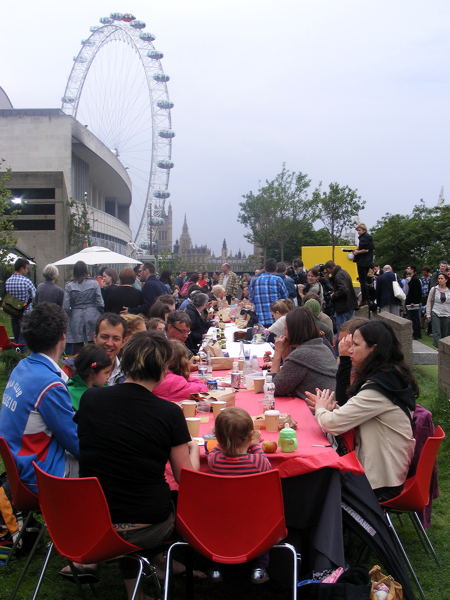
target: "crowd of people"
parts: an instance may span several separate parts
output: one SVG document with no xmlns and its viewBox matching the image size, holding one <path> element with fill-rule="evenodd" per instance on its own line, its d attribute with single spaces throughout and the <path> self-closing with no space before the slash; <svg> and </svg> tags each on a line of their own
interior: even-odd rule
<svg viewBox="0 0 450 600">
<path fill-rule="evenodd" d="M 21 257 L 6 284 L 7 292 L 24 301 L 23 313 L 11 319 L 15 339 L 31 352 L 13 370 L 5 389 L 0 417 L 0 434 L 6 438 L 16 460 L 22 480 L 31 490 L 37 491 L 32 462 L 55 476 L 97 476 L 103 486 L 117 532 L 131 543 L 151 550 L 171 535 L 174 525 L 174 509 L 164 470 L 169 461 L 176 481 L 183 467 L 199 469 L 199 447 L 191 441 L 183 414 L 175 402 L 207 390 L 204 381 L 195 376 L 194 358 L 217 312 L 233 304 L 265 330 L 267 339 L 274 341 L 274 351 L 269 363 L 275 386 L 275 395 L 308 401 L 322 429 L 338 439 L 354 430 L 357 455 L 379 501 L 396 495 L 405 481 L 414 449 L 412 417 L 419 389 L 404 359 L 393 329 L 383 321 L 354 316 L 359 306 L 376 302 L 379 309 L 411 319 L 415 338 L 419 338 L 424 322 L 430 321 L 434 342 L 449 334 L 450 304 L 448 263 L 441 261 L 435 274 L 425 268 L 420 279 L 414 266 L 408 265 L 403 278 L 398 277 L 390 266 L 373 265 L 373 246 L 365 225 L 358 224 L 359 245 L 355 256 L 362 288 L 359 302 L 349 273 L 333 261 L 306 269 L 299 258 L 287 265 L 269 258 L 260 272 L 238 276 L 226 262 L 219 273 L 162 272 L 158 278 L 155 265 L 149 262 L 119 271 L 106 267 L 94 278 L 81 260 L 74 265 L 72 278 L 63 289 L 57 286 L 58 269 L 48 264 L 43 271 L 44 281 L 36 290 L 27 275 L 30 263 Z M 270 469 L 248 415 L 240 409 L 227 410 L 216 421 L 218 448 L 208 459 L 211 471 L 233 475 Z M 120 559 L 126 590 L 130 596 L 136 574 L 133 561 Z M 267 582 L 267 556 L 262 556 L 253 565 L 252 582 Z M 78 566 L 81 573 L 95 577 L 95 565 Z"/>
</svg>

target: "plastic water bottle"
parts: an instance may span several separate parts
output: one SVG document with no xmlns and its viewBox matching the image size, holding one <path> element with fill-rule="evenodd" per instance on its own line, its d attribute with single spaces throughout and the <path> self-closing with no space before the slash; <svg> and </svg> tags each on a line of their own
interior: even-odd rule
<svg viewBox="0 0 450 600">
<path fill-rule="evenodd" d="M 210 378 L 211 380 L 213 371 L 212 364 L 211 356 L 210 352 L 207 352 L 207 376 L 209 380 Z"/>
<path fill-rule="evenodd" d="M 257 374 L 259 374 L 259 364 L 258 359 L 256 355 L 253 355 L 252 359 L 251 360 L 251 369 L 252 373 Z"/>
<path fill-rule="evenodd" d="M 264 410 L 273 410 L 275 407 L 275 400 L 274 396 L 275 392 L 275 385 L 273 381 L 271 375 L 266 375 L 266 382 L 264 385 L 264 393 L 263 406 Z"/>
</svg>

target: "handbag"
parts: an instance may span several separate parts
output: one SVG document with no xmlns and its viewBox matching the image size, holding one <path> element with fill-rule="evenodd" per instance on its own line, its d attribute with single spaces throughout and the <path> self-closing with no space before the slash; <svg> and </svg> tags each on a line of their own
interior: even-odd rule
<svg viewBox="0 0 450 600">
<path fill-rule="evenodd" d="M 371 583 L 370 600 L 378 600 L 382 598 L 386 600 L 403 600 L 404 596 L 402 586 L 389 575 L 385 575 L 381 572 L 381 568 L 376 564 L 369 572 Z"/>
<path fill-rule="evenodd" d="M 18 318 L 22 315 L 24 310 L 27 305 L 27 303 L 23 301 L 8 293 L 6 293 L 2 301 L 2 305 L 3 311 L 7 314 L 12 317 Z"/>
<path fill-rule="evenodd" d="M 399 283 L 396 279 L 392 282 L 393 293 L 395 298 L 403 302 L 406 298 L 406 296 Z"/>
</svg>

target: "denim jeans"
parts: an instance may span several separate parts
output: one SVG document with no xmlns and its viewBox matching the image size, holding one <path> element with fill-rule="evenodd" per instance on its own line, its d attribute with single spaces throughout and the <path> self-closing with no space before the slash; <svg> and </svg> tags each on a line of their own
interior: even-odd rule
<svg viewBox="0 0 450 600">
<path fill-rule="evenodd" d="M 337 333 L 339 333 L 340 328 L 343 323 L 351 319 L 354 315 L 354 311 L 352 310 L 353 311 L 349 311 L 342 313 L 336 313 L 335 315 L 336 321 L 336 325 Z"/>
<path fill-rule="evenodd" d="M 450 317 L 440 317 L 433 312 L 431 314 L 431 319 L 433 339 L 433 345 L 438 348 L 439 339 L 443 338 L 450 334 Z"/>
</svg>

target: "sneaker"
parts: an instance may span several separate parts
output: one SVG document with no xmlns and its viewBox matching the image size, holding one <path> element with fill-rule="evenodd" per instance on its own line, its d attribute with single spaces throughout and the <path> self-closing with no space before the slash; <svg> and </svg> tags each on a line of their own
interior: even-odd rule
<svg viewBox="0 0 450 600">
<path fill-rule="evenodd" d="M 266 582 L 269 580 L 269 576 L 267 572 L 264 568 L 256 568 L 251 570 L 251 582 L 255 584 L 261 584 Z"/>
<path fill-rule="evenodd" d="M 211 580 L 216 583 L 224 581 L 223 580 L 223 576 L 221 571 L 217 569 L 213 570 L 211 570 L 209 574 Z"/>
</svg>

